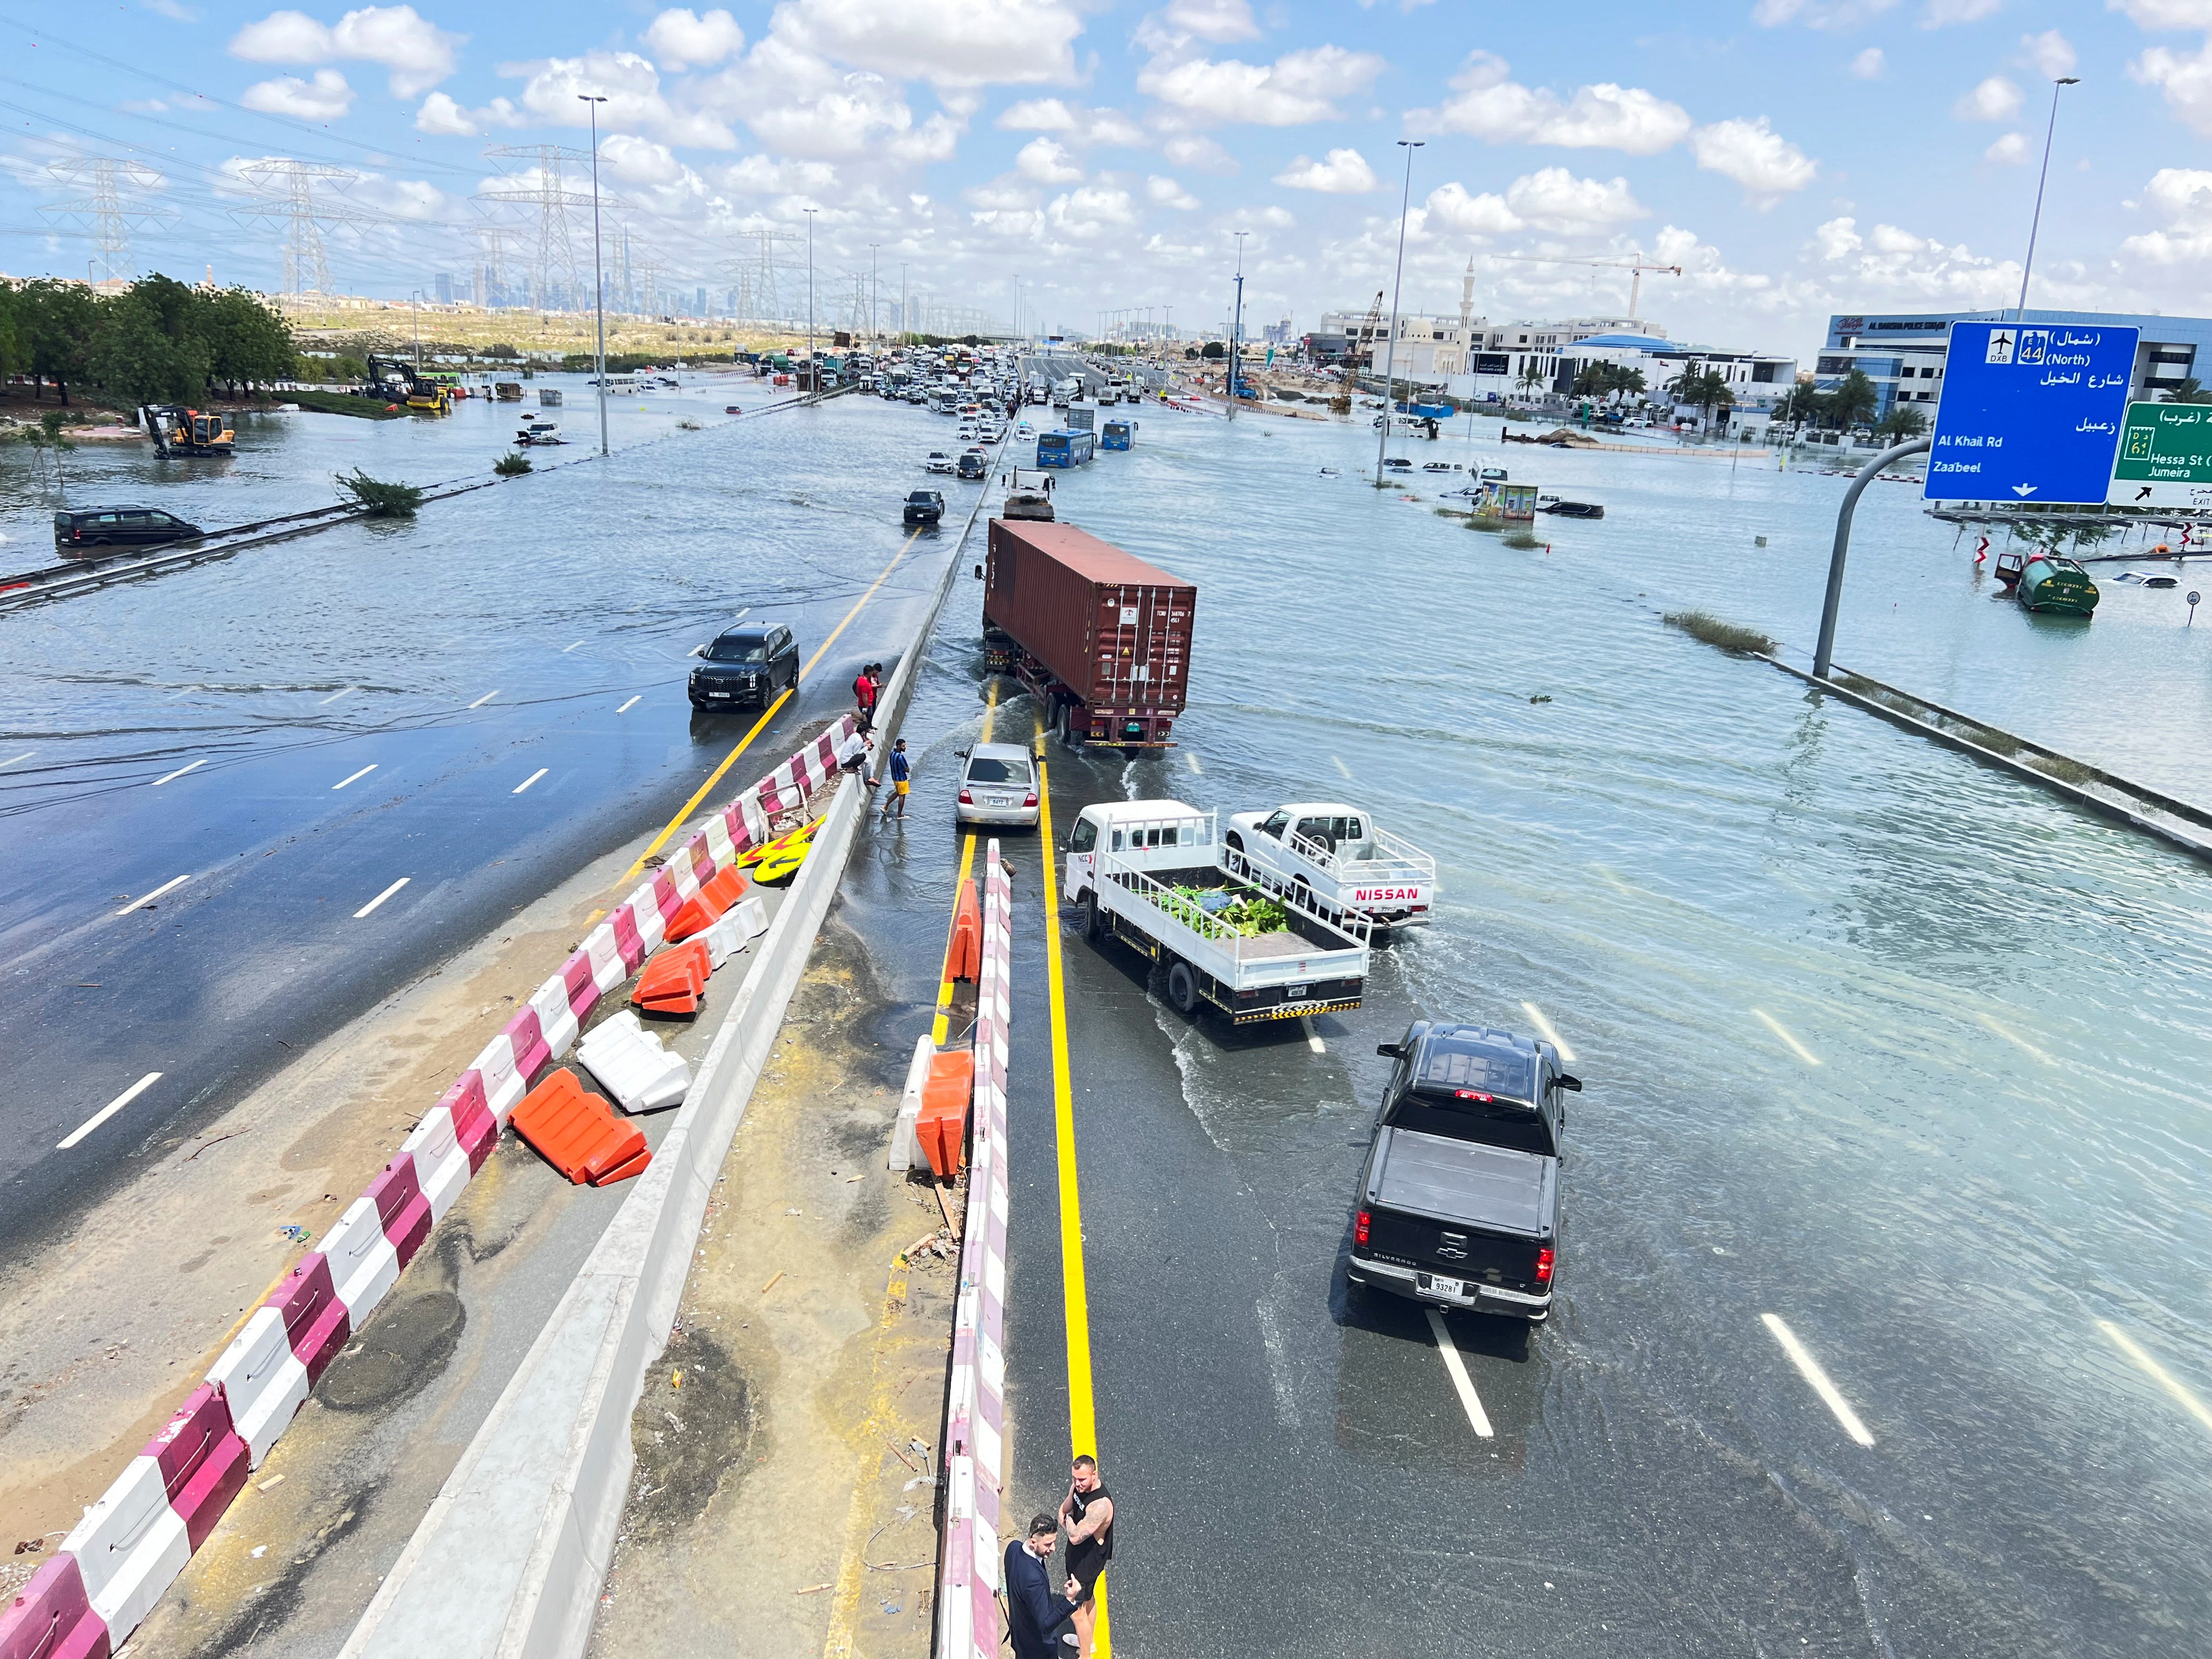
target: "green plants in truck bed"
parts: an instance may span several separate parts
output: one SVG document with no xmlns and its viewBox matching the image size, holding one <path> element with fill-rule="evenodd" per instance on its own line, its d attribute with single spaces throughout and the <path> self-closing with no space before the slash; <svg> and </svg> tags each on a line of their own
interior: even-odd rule
<svg viewBox="0 0 2212 1659">
<path fill-rule="evenodd" d="M 1288 931 L 1289 915 L 1279 902 L 1263 894 L 1247 890 L 1240 896 L 1231 890 L 1178 886 L 1164 890 L 1160 908 L 1195 931 L 1204 931 L 1204 918 L 1210 916 L 1243 938 Z"/>
</svg>

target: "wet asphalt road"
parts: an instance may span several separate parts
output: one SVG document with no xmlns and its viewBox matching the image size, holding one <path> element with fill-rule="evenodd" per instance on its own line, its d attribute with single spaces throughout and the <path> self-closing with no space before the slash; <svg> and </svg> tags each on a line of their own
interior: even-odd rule
<svg viewBox="0 0 2212 1659">
<path fill-rule="evenodd" d="M 356 526 L 5 618 L 11 669 L 4 754 L 35 752 L 0 774 L 0 949 L 9 978 L 0 1030 L 15 1082 L 0 1157 L 0 1248 L 43 1234 L 344 1018 L 500 922 L 580 864 L 667 818 L 750 729 L 757 712 L 695 714 L 683 694 L 690 649 L 740 613 L 789 621 L 809 659 L 879 577 L 874 595 L 718 787 L 723 799 L 774 766 L 800 726 L 848 706 L 852 673 L 908 634 L 958 527 L 910 537 L 897 521 L 906 454 L 939 434 L 922 412 L 848 398 L 701 431 L 429 507 L 410 526 Z M 65 1150 L 58 1145 L 143 1078 L 154 1082 Z"/>
</svg>

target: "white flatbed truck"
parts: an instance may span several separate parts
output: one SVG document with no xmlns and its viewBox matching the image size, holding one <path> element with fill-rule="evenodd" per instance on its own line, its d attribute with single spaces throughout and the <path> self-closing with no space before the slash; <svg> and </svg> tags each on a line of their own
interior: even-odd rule
<svg viewBox="0 0 2212 1659">
<path fill-rule="evenodd" d="M 1215 815 L 1171 799 L 1098 803 L 1082 810 L 1071 830 L 1065 878 L 1066 901 L 1081 911 L 1086 939 L 1097 944 L 1115 937 L 1166 968 L 1167 1000 L 1188 1018 L 1209 1004 L 1240 1025 L 1358 1008 L 1370 957 L 1368 919 L 1307 893 L 1288 892 L 1279 899 L 1287 925 L 1276 930 L 1248 936 L 1216 914 L 1223 906 L 1255 892 L 1226 862 Z"/>
<path fill-rule="evenodd" d="M 1370 813 L 1345 803 L 1288 803 L 1271 811 L 1231 814 L 1224 836 L 1224 862 L 1231 873 L 1279 896 L 1306 890 L 1329 906 L 1364 915 L 1378 929 L 1424 926 L 1431 920 L 1436 889 L 1435 860 L 1410 843 L 1378 829 Z"/>
</svg>

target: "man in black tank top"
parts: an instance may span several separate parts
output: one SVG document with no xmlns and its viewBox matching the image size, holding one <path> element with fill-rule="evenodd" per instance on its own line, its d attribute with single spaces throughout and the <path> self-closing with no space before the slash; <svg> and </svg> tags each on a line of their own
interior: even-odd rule
<svg viewBox="0 0 2212 1659">
<path fill-rule="evenodd" d="M 1070 1490 L 1060 1508 L 1060 1520 L 1067 1531 L 1067 1573 L 1079 1583 L 1084 1593 L 1073 1615 L 1074 1632 L 1060 1639 L 1075 1644 L 1080 1659 L 1090 1659 L 1102 1577 L 1113 1554 L 1115 1504 L 1101 1478 L 1094 1458 L 1087 1455 L 1074 1459 Z"/>
</svg>

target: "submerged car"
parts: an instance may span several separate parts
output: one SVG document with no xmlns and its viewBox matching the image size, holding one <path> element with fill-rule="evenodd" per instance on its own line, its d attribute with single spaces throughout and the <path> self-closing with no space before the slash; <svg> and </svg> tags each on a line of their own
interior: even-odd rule
<svg viewBox="0 0 2212 1659">
<path fill-rule="evenodd" d="M 690 674 L 688 690 L 693 707 L 703 709 L 734 706 L 765 706 L 778 690 L 797 686 L 799 672 L 799 652 L 788 626 L 759 622 L 731 628 L 697 650 L 702 661 Z"/>
<path fill-rule="evenodd" d="M 909 493 L 904 504 L 902 523 L 908 526 L 939 524 L 944 512 L 945 503 L 943 494 L 935 490 L 918 489 Z"/>
<path fill-rule="evenodd" d="M 160 509 L 130 506 L 60 510 L 53 514 L 55 547 L 64 551 L 92 547 L 161 544 L 198 537 L 205 533 L 200 527 Z"/>
<path fill-rule="evenodd" d="M 1019 744 L 985 743 L 968 751 L 956 805 L 956 823 L 962 824 L 983 824 L 1036 827 L 1040 814 L 1038 781 L 1030 750 Z"/>
</svg>

